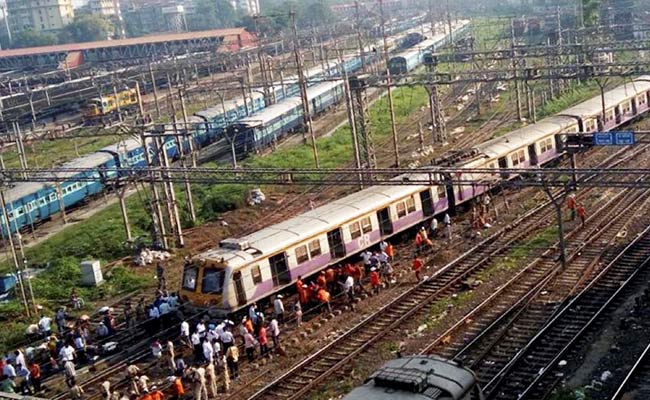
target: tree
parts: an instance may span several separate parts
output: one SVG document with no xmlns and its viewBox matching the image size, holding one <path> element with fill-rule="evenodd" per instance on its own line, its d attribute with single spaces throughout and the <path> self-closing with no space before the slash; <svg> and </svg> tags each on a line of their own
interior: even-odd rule
<svg viewBox="0 0 650 400">
<path fill-rule="evenodd" d="M 57 43 L 56 37 L 50 34 L 38 32 L 30 29 L 28 30 L 22 31 L 13 35 L 12 46 L 14 48 L 19 48 L 32 47 L 53 45 Z"/>
<path fill-rule="evenodd" d="M 65 43 L 73 43 L 95 41 L 106 40 L 114 32 L 115 28 L 113 24 L 107 19 L 101 16 L 95 15 L 81 15 L 75 17 L 74 21 L 69 24 L 60 32 L 59 37 L 60 42 Z"/>
<path fill-rule="evenodd" d="M 206 30 L 215 29 L 233 26 L 235 21 L 237 20 L 237 13 L 228 0 L 195 0 L 195 12 L 193 18 L 188 22 L 191 30 Z"/>
<path fill-rule="evenodd" d="M 306 27 L 312 27 L 324 25 L 333 21 L 334 17 L 333 13 L 328 2 L 316 0 L 306 4 L 296 10 L 297 12 L 297 21 L 299 26 Z"/>
<path fill-rule="evenodd" d="M 601 0 L 582 0 L 582 7 L 583 19 L 585 26 L 594 26 L 598 24 L 599 19 L 599 15 Z"/>
</svg>

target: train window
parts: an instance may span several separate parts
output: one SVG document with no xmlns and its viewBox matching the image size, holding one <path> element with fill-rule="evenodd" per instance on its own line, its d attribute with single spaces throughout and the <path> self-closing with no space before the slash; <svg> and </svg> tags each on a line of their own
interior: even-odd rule
<svg viewBox="0 0 650 400">
<path fill-rule="evenodd" d="M 550 138 L 548 138 L 541 141 L 540 142 L 540 153 L 543 153 L 552 149 L 553 147 L 552 139 Z"/>
<path fill-rule="evenodd" d="M 370 217 L 365 217 L 360 221 L 363 233 L 368 233 L 372 231 L 372 226 Z"/>
<path fill-rule="evenodd" d="M 24 211 L 22 207 L 18 207 L 20 208 L 15 209 L 16 216 L 20 216 L 24 214 Z"/>
<path fill-rule="evenodd" d="M 645 95 L 641 95 L 637 97 L 637 104 L 642 105 L 644 105 L 646 102 L 646 97 Z"/>
<path fill-rule="evenodd" d="M 515 152 L 511 155 L 511 159 L 513 167 L 525 161 L 525 153 L 523 149 Z"/>
<path fill-rule="evenodd" d="M 186 290 L 194 291 L 196 289 L 196 285 L 198 270 L 197 266 L 189 266 L 184 269 L 182 288 Z"/>
<path fill-rule="evenodd" d="M 447 195 L 445 186 L 439 185 L 441 186 L 437 186 L 437 194 L 439 199 L 446 198 Z"/>
<path fill-rule="evenodd" d="M 406 205 L 408 213 L 411 213 L 416 211 L 416 208 L 415 201 L 413 197 L 411 197 L 406 200 Z"/>
<path fill-rule="evenodd" d="M 321 250 L 320 243 L 318 239 L 311 241 L 308 246 L 309 248 L 309 253 L 312 258 L 321 254 Z"/>
<path fill-rule="evenodd" d="M 296 248 L 295 251 L 296 256 L 297 264 L 300 264 L 304 262 L 309 260 L 309 258 L 306 245 L 303 245 Z"/>
<path fill-rule="evenodd" d="M 406 206 L 404 202 L 400 202 L 396 204 L 396 209 L 398 217 L 399 218 L 406 216 Z"/>
<path fill-rule="evenodd" d="M 355 239 L 361 236 L 362 235 L 361 231 L 360 222 L 355 222 L 351 224 L 350 223 L 349 228 L 352 240 L 353 239 Z"/>
<path fill-rule="evenodd" d="M 201 288 L 202 292 L 208 294 L 221 293 L 223 288 L 223 279 L 226 272 L 222 269 L 218 269 L 212 268 L 210 269 L 204 269 Z"/>
<path fill-rule="evenodd" d="M 46 198 L 40 198 L 38 202 L 40 206 L 42 206 L 46 205 L 47 201 Z"/>
<path fill-rule="evenodd" d="M 251 272 L 252 278 L 254 284 L 258 284 L 262 282 L 261 270 L 260 269 L 259 265 L 256 265 L 251 268 Z"/>
</svg>

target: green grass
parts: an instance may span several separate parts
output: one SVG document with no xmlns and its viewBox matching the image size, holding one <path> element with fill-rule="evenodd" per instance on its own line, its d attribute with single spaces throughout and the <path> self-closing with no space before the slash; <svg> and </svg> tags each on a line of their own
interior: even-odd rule
<svg viewBox="0 0 650 400">
<path fill-rule="evenodd" d="M 111 135 L 99 137 L 68 139 L 62 139 L 47 141 L 32 142 L 31 144 L 25 143 L 25 151 L 27 158 L 29 168 L 47 168 L 64 163 L 85 154 L 91 153 L 109 145 L 115 143 L 119 140 L 118 136 Z M 7 168 L 20 168 L 20 164 L 18 153 L 14 151 L 8 151 L 3 154 L 4 161 Z"/>
<path fill-rule="evenodd" d="M 589 81 L 580 85 L 576 84 L 571 85 L 569 89 L 561 96 L 554 99 L 548 102 L 543 106 L 538 108 L 537 115 L 538 120 L 548 116 L 556 114 L 578 103 L 599 95 L 600 90 L 596 82 L 592 81 Z"/>
<path fill-rule="evenodd" d="M 557 240 L 558 234 L 557 227 L 553 226 L 545 229 L 530 239 L 518 246 L 511 249 L 508 253 L 504 255 L 500 262 L 480 272 L 476 276 L 476 280 L 487 281 L 496 275 L 505 271 L 513 271 L 519 267 L 522 261 L 534 254 L 538 254 L 546 248 L 550 247 Z"/>
</svg>

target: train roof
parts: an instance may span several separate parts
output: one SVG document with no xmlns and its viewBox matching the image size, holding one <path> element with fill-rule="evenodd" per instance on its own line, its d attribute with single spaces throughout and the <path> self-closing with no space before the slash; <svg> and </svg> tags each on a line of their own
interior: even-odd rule
<svg viewBox="0 0 650 400">
<path fill-rule="evenodd" d="M 607 109 L 628 100 L 630 100 L 630 96 L 639 94 L 650 89 L 650 82 L 642 80 L 638 80 L 626 83 L 612 90 L 605 92 L 605 103 Z M 561 112 L 560 115 L 579 116 L 593 116 L 602 114 L 602 101 L 600 96 L 596 96 L 596 97 L 576 105 Z"/>
<path fill-rule="evenodd" d="M 223 108 L 220 102 L 214 106 L 208 108 L 204 110 L 196 112 L 195 115 L 201 118 L 205 118 L 207 121 L 211 121 L 215 117 L 219 116 L 223 114 Z M 228 100 L 224 100 L 224 104 L 226 111 L 229 111 L 235 109 L 244 104 L 242 95 Z M 265 97 L 260 93 L 255 90 L 252 94 L 252 98 L 255 100 Z M 250 99 L 247 99 L 247 103 L 250 104 Z"/>
<path fill-rule="evenodd" d="M 266 108 L 248 117 L 239 120 L 237 124 L 245 125 L 249 127 L 263 126 L 272 121 L 280 115 L 284 114 L 301 105 L 301 100 L 300 96 L 293 96 Z M 342 84 L 342 80 L 334 80 L 320 83 L 316 85 L 312 86 L 307 89 L 307 96 L 310 101 L 337 86 Z"/>
<path fill-rule="evenodd" d="M 107 153 L 101 152 L 98 152 L 86 155 L 65 163 L 57 167 L 56 176 L 60 178 L 67 178 L 75 176 L 79 173 L 78 172 L 60 171 L 57 169 L 75 168 L 88 169 L 95 168 L 111 160 L 113 160 L 113 156 Z"/>
<path fill-rule="evenodd" d="M 398 53 L 391 58 L 409 58 L 416 54 L 422 53 L 431 50 L 434 45 L 447 37 L 446 32 L 436 34 L 431 38 L 423 41 L 410 48 Z M 452 30 L 457 31 L 466 26 L 470 22 L 467 20 L 461 20 L 453 26 Z"/>
<path fill-rule="evenodd" d="M 326 204 L 287 220 L 239 238 L 228 238 L 221 242 L 222 247 L 205 252 L 198 257 L 206 259 L 222 259 L 235 267 L 242 266 L 260 256 L 269 256 L 288 247 L 293 243 L 299 243 L 324 232 L 331 228 L 336 227 L 386 206 L 400 199 L 428 188 L 428 186 L 417 185 L 397 185 L 395 186 L 374 186 L 351 194 L 342 198 Z M 426 175 L 427 179 L 429 175 L 413 173 L 394 178 L 400 180 L 408 176 L 421 175 Z"/>
<path fill-rule="evenodd" d="M 576 123 L 575 119 L 565 116 L 554 116 L 544 119 L 536 123 L 520 128 L 502 136 L 487 141 L 474 147 L 479 153 L 491 158 L 502 156 L 511 151 L 530 144 L 532 142 L 545 137 L 563 132 L 568 127 Z"/>
<path fill-rule="evenodd" d="M 24 197 L 35 193 L 40 190 L 44 189 L 48 185 L 41 182 L 22 182 L 8 188 L 4 193 L 5 201 L 7 205 Z"/>
<path fill-rule="evenodd" d="M 426 400 L 453 400 L 464 399 L 476 387 L 476 378 L 471 371 L 455 363 L 436 356 L 410 356 L 389 361 L 367 379 L 365 384 L 355 389 L 343 398 L 343 400 Z"/>
</svg>

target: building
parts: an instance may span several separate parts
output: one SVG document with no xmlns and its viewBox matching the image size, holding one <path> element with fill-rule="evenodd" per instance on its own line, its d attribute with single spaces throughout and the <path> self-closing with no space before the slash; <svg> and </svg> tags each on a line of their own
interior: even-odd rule
<svg viewBox="0 0 650 400">
<path fill-rule="evenodd" d="M 87 5 L 91 14 L 100 15 L 107 17 L 115 17 L 121 14 L 120 8 L 120 4 L 119 0 L 89 0 L 88 5 Z"/>
<path fill-rule="evenodd" d="M 60 30 L 74 20 L 74 14 L 72 0 L 6 0 L 6 6 L 9 19 L 10 32 L 15 33 L 30 29 L 35 31 L 50 32 Z"/>
<path fill-rule="evenodd" d="M 250 16 L 258 15 L 260 12 L 259 0 L 230 0 L 230 4 L 235 10 L 243 13 Z"/>
</svg>

